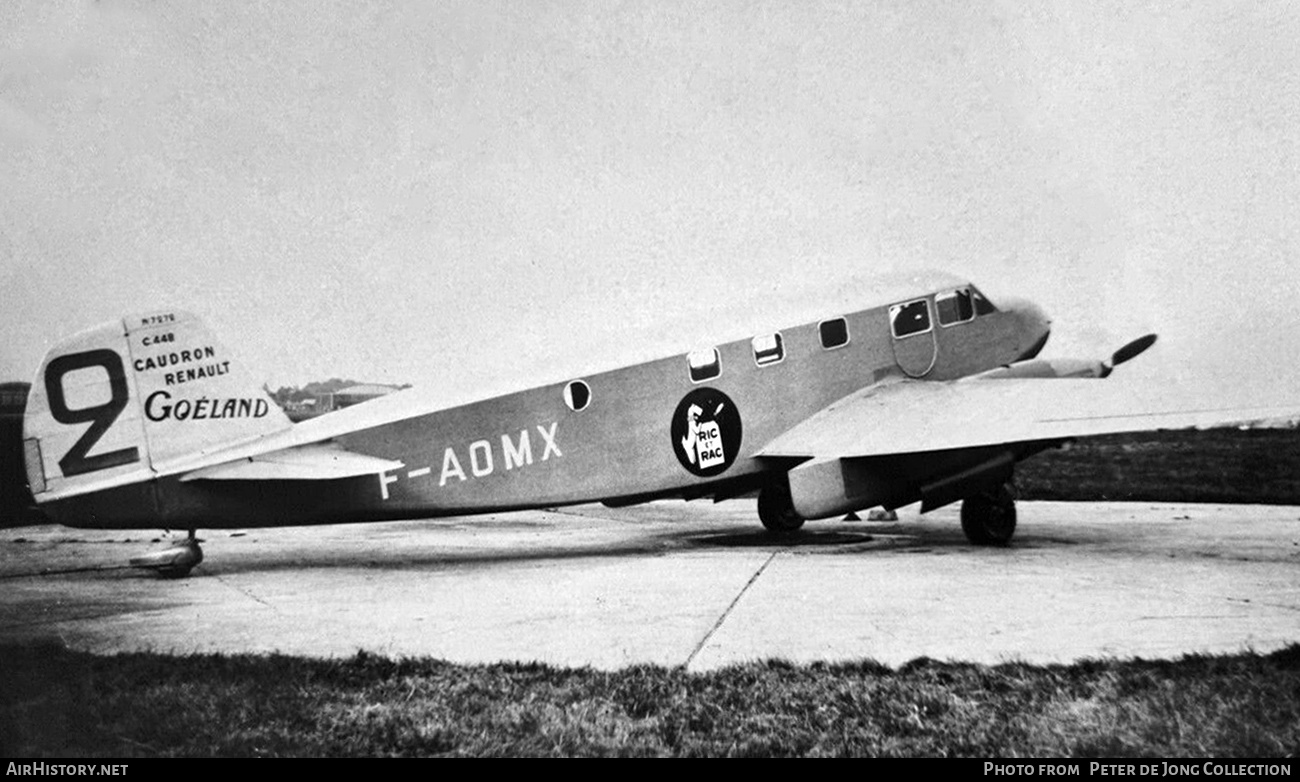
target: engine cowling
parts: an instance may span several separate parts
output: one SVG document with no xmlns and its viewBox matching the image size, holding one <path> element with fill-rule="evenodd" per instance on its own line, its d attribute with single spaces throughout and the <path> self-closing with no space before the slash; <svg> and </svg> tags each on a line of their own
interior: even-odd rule
<svg viewBox="0 0 1300 782">
<path fill-rule="evenodd" d="M 825 518 L 885 503 L 890 488 L 872 469 L 863 469 L 844 459 L 831 458 L 814 460 L 791 469 L 788 474 L 791 500 L 795 511 L 802 517 L 808 519 Z"/>
<path fill-rule="evenodd" d="M 921 500 L 923 513 L 1009 481 L 1019 454 L 1003 445 L 958 451 L 909 453 L 888 457 L 818 459 L 798 465 L 787 473 L 793 509 L 806 519 L 825 518 L 878 506 L 892 509 Z"/>
<path fill-rule="evenodd" d="M 1108 374 L 1104 362 L 1095 360 L 1079 359 L 1037 359 L 1015 363 L 985 372 L 974 377 L 982 379 L 1068 378 L 1101 378 Z"/>
</svg>

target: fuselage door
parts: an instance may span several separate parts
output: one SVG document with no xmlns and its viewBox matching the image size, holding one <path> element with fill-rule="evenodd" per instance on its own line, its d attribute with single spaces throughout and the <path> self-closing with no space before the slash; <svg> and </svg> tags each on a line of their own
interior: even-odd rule
<svg viewBox="0 0 1300 782">
<path fill-rule="evenodd" d="M 923 298 L 890 306 L 889 311 L 892 343 L 897 364 L 907 376 L 917 378 L 925 376 L 934 368 L 937 357 L 937 343 L 928 300 Z"/>
</svg>

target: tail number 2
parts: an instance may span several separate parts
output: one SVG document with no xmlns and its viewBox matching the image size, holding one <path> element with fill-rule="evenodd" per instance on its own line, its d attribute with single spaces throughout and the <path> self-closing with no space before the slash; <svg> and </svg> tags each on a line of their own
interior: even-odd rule
<svg viewBox="0 0 1300 782">
<path fill-rule="evenodd" d="M 125 448 L 93 456 L 86 455 L 109 429 L 128 404 L 129 395 L 123 363 L 118 353 L 109 349 L 99 349 L 60 356 L 50 361 L 45 371 L 45 387 L 52 417 L 59 423 L 73 425 L 88 422 L 92 424 L 58 462 L 64 476 L 70 477 L 132 463 L 139 461 L 139 450 L 135 447 Z M 64 394 L 63 379 L 68 373 L 98 366 L 106 371 L 109 379 L 110 397 L 106 403 L 70 410 Z"/>
</svg>

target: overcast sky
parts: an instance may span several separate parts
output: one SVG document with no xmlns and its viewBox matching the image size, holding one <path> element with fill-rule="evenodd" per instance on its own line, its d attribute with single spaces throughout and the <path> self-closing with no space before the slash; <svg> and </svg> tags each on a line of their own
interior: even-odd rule
<svg viewBox="0 0 1300 782">
<path fill-rule="evenodd" d="M 0 379 L 31 379 L 44 352 L 63 335 L 124 314 L 170 306 L 195 311 L 274 386 L 339 375 L 380 382 L 448 383 L 447 378 L 516 371 L 523 358 L 562 353 L 674 320 L 700 318 L 739 298 L 779 311 L 782 297 L 870 272 L 934 268 L 969 277 L 989 292 L 1029 296 L 1055 317 L 1049 356 L 1101 356 L 1146 331 L 1161 332 L 1160 346 L 1130 366 L 1133 378 L 1185 388 L 1240 371 L 1239 383 L 1295 399 L 1300 346 L 1300 7 L 1292 3 L 1188 2 L 1135 10 L 1131 4 L 704 2 L 231 3 L 7 0 L 0 8 Z"/>
</svg>

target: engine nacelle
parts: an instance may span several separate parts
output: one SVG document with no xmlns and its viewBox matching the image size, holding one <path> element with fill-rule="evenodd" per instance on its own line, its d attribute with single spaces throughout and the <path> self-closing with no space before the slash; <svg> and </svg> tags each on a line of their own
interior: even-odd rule
<svg viewBox="0 0 1300 782">
<path fill-rule="evenodd" d="M 905 487 L 891 480 L 880 471 L 858 461 L 832 458 L 816 460 L 802 464 L 790 470 L 788 476 L 792 503 L 796 512 L 805 519 L 826 518 L 878 505 L 898 505 L 906 502 L 890 503 L 896 498 L 901 500 L 900 490 L 905 493 Z"/>
<path fill-rule="evenodd" d="M 1149 334 L 1128 343 L 1113 353 L 1109 359 L 1103 360 L 1077 359 L 1037 359 L 1018 362 L 973 376 L 972 379 L 1077 378 L 1107 378 L 1115 367 L 1132 359 L 1152 346 L 1157 340 L 1156 334 Z"/>
<path fill-rule="evenodd" d="M 1010 479 L 1018 454 L 1007 446 L 967 450 L 902 454 L 885 459 L 879 458 L 842 459 L 832 458 L 815 460 L 799 465 L 787 472 L 793 509 L 805 519 L 826 518 L 877 506 L 893 509 L 917 501 L 922 501 L 923 513 L 1004 483 Z"/>
<path fill-rule="evenodd" d="M 1038 359 L 1019 362 L 985 372 L 974 377 L 981 379 L 1065 378 L 1101 378 L 1110 373 L 1102 361 L 1079 359 Z"/>
</svg>

